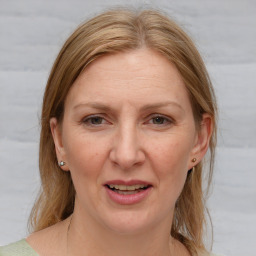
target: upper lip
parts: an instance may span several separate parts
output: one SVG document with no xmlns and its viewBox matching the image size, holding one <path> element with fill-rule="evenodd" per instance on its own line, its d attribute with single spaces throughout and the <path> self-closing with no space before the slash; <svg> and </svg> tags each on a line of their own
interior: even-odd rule
<svg viewBox="0 0 256 256">
<path fill-rule="evenodd" d="M 109 180 L 111 181 L 107 181 L 104 185 L 111 185 L 109 184 L 116 185 L 124 185 L 129 186 L 136 185 L 140 184 L 138 185 L 145 185 L 149 186 L 153 185 L 149 182 L 140 180 L 127 180 L 129 181 L 121 180 Z"/>
</svg>

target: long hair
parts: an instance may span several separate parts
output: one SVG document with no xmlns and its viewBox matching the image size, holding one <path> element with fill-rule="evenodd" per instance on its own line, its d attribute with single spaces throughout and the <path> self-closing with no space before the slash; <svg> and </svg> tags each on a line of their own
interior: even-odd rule
<svg viewBox="0 0 256 256">
<path fill-rule="evenodd" d="M 207 188 L 209 188 L 212 177 L 216 139 L 216 121 L 217 111 L 214 93 L 207 71 L 198 51 L 189 37 L 177 24 L 166 16 L 155 10 L 145 10 L 140 12 L 124 9 L 117 9 L 102 13 L 78 27 L 65 43 L 56 59 L 50 74 L 44 94 L 41 118 L 41 128 L 39 162 L 41 182 L 41 190 L 31 213 L 30 220 L 32 231 L 38 231 L 65 219 L 72 213 L 74 208 L 75 190 L 69 172 L 64 172 L 58 167 L 55 148 L 50 128 L 50 118 L 55 117 L 61 123 L 63 117 L 65 100 L 72 85 L 82 71 L 92 62 L 101 56 L 109 54 L 128 51 L 145 47 L 152 49 L 160 53 L 176 66 L 182 77 L 189 95 L 195 121 L 197 128 L 200 129 L 200 122 L 204 113 L 210 114 L 213 121 L 213 131 L 209 146 L 210 164 L 203 170 L 204 162 L 198 163 L 193 172 L 189 172 L 182 192 L 176 204 L 172 226 L 171 235 L 185 245 L 193 256 L 207 251 L 204 244 L 203 237 L 206 220 L 207 210 L 205 202 L 206 196 L 203 190 L 202 181 L 203 177 L 207 177 Z"/>
</svg>

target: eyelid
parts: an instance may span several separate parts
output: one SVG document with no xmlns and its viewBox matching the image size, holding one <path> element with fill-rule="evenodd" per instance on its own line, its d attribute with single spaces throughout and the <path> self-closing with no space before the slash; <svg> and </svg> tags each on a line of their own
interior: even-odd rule
<svg viewBox="0 0 256 256">
<path fill-rule="evenodd" d="M 165 119 L 165 121 L 169 122 L 164 124 L 160 124 L 158 125 L 162 125 L 162 126 L 175 123 L 174 119 L 170 117 L 163 114 L 155 113 L 153 115 L 152 113 L 149 117 L 149 120 L 151 120 L 158 117 Z M 155 125 L 157 125 L 156 123 Z"/>
<path fill-rule="evenodd" d="M 87 124 L 89 126 L 98 126 L 103 125 L 107 123 L 111 124 L 111 122 L 110 122 L 106 119 L 105 115 L 101 113 L 96 113 L 98 114 L 93 114 L 83 117 L 81 121 L 79 122 L 82 124 Z M 152 119 L 159 117 L 165 119 L 165 123 L 163 124 L 152 124 L 158 126 L 162 126 L 170 124 L 174 124 L 175 122 L 175 120 L 169 116 L 162 114 L 156 113 L 154 113 L 147 116 L 145 124 L 153 120 Z M 90 124 L 88 121 L 94 118 L 102 118 L 103 122 L 103 123 L 96 125 L 98 124 Z"/>
<path fill-rule="evenodd" d="M 89 115 L 85 117 L 83 117 L 80 123 L 85 124 L 87 124 L 89 126 L 98 126 L 103 125 L 101 124 L 96 125 L 98 124 L 90 124 L 88 121 L 94 118 L 103 118 L 101 119 L 105 122 L 104 123 L 102 124 L 108 123 L 109 123 L 103 115 L 104 114 L 93 114 Z"/>
</svg>

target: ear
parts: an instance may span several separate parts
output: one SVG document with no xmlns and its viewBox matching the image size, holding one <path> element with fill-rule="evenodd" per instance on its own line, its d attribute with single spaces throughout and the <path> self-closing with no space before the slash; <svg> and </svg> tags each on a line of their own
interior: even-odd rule
<svg viewBox="0 0 256 256">
<path fill-rule="evenodd" d="M 60 168 L 63 170 L 67 171 L 69 170 L 67 162 L 65 150 L 63 146 L 62 140 L 62 136 L 60 124 L 58 124 L 58 122 L 56 118 L 51 118 L 50 121 L 50 125 L 51 131 L 55 146 L 56 154 L 58 160 L 58 164 L 61 161 L 65 162 L 65 165 L 61 166 Z"/>
<path fill-rule="evenodd" d="M 213 121 L 211 115 L 204 113 L 200 125 L 195 141 L 195 143 L 190 155 L 190 160 L 188 164 L 188 170 L 192 168 L 200 162 L 203 158 L 207 151 L 211 137 L 213 129 Z"/>
</svg>

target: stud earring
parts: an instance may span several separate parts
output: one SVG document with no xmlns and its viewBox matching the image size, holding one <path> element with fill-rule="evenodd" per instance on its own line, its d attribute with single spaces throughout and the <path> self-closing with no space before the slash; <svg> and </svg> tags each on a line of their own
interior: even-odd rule
<svg viewBox="0 0 256 256">
<path fill-rule="evenodd" d="M 61 161 L 58 163 L 59 167 L 65 166 L 63 165 L 67 164 L 63 161 Z"/>
<path fill-rule="evenodd" d="M 197 161 L 196 157 L 195 159 L 194 157 L 192 160 L 193 163 Z"/>
</svg>

